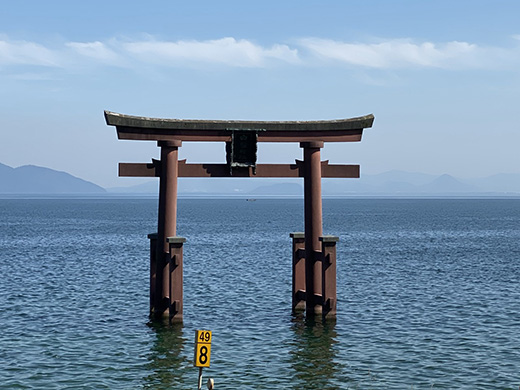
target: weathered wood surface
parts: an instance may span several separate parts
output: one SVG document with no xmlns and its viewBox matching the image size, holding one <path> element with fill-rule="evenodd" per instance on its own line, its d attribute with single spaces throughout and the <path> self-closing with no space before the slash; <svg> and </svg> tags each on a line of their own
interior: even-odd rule
<svg viewBox="0 0 520 390">
<path fill-rule="evenodd" d="M 295 177 L 304 177 L 304 168 L 302 162 L 297 160 L 295 164 L 258 164 L 256 167 L 256 174 L 254 174 L 252 168 L 233 168 L 231 176 L 228 164 L 189 164 L 184 160 L 180 160 L 178 166 L 178 177 L 270 177 L 274 178 Z M 158 161 L 150 163 L 119 163 L 119 176 L 124 177 L 160 177 L 160 165 Z M 345 165 L 329 164 L 328 161 L 322 161 L 321 166 L 322 178 L 360 178 L 360 169 L 359 165 Z"/>
<path fill-rule="evenodd" d="M 105 111 L 106 124 L 116 127 L 119 139 L 136 140 L 177 140 L 184 141 L 227 142 L 231 140 L 231 133 L 235 130 L 253 130 L 258 131 L 258 142 L 296 142 L 315 141 L 338 142 L 355 142 L 361 140 L 362 132 L 364 128 L 372 127 L 374 118 L 372 114 L 360 117 L 346 119 L 311 121 L 247 121 L 164 119 L 133 116 Z"/>
</svg>

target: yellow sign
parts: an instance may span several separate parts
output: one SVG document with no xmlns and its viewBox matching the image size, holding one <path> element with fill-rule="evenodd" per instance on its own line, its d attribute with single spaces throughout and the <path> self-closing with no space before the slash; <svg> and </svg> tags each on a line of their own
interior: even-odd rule
<svg viewBox="0 0 520 390">
<path fill-rule="evenodd" d="M 194 367 L 210 367 L 211 343 L 212 336 L 211 331 L 203 330 L 197 330 L 195 340 L 195 348 Z"/>
</svg>

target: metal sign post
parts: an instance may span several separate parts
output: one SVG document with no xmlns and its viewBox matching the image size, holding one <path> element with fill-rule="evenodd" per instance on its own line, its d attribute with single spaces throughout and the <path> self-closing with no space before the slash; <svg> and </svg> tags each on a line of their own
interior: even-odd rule
<svg viewBox="0 0 520 390">
<path fill-rule="evenodd" d="M 199 367 L 198 390 L 201 390 L 202 386 L 202 372 L 204 367 L 210 367 L 211 343 L 212 339 L 212 335 L 211 331 L 205 330 L 196 330 L 195 335 L 195 343 L 194 366 Z"/>
</svg>

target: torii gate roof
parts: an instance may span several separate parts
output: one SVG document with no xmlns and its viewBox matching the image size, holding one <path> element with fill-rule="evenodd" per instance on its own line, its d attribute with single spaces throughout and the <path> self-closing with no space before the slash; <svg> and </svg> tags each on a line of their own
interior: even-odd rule
<svg viewBox="0 0 520 390">
<path fill-rule="evenodd" d="M 258 142 L 305 142 L 312 141 L 335 142 L 352 142 L 361 141 L 363 129 L 371 127 L 375 117 L 371 114 L 365 116 L 346 119 L 311 121 L 263 121 L 207 120 L 165 119 L 134 116 L 105 111 L 105 117 L 107 125 L 116 126 L 118 139 L 135 140 L 166 141 L 170 140 L 211 142 L 218 141 L 230 141 L 232 132 L 238 130 L 258 130 Z"/>
</svg>

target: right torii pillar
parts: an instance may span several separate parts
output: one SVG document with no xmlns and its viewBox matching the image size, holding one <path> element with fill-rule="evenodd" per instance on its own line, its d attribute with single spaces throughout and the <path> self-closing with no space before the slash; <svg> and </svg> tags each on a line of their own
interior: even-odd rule
<svg viewBox="0 0 520 390">
<path fill-rule="evenodd" d="M 321 149 L 324 143 L 320 141 L 300 143 L 304 158 L 303 167 L 304 175 L 304 203 L 305 233 L 292 233 L 293 243 L 293 295 L 292 304 L 294 312 L 305 308 L 306 316 L 313 316 L 320 313 L 325 318 L 334 318 L 336 314 L 336 243 L 339 237 L 331 236 L 323 236 L 322 228 L 321 159 Z"/>
</svg>

